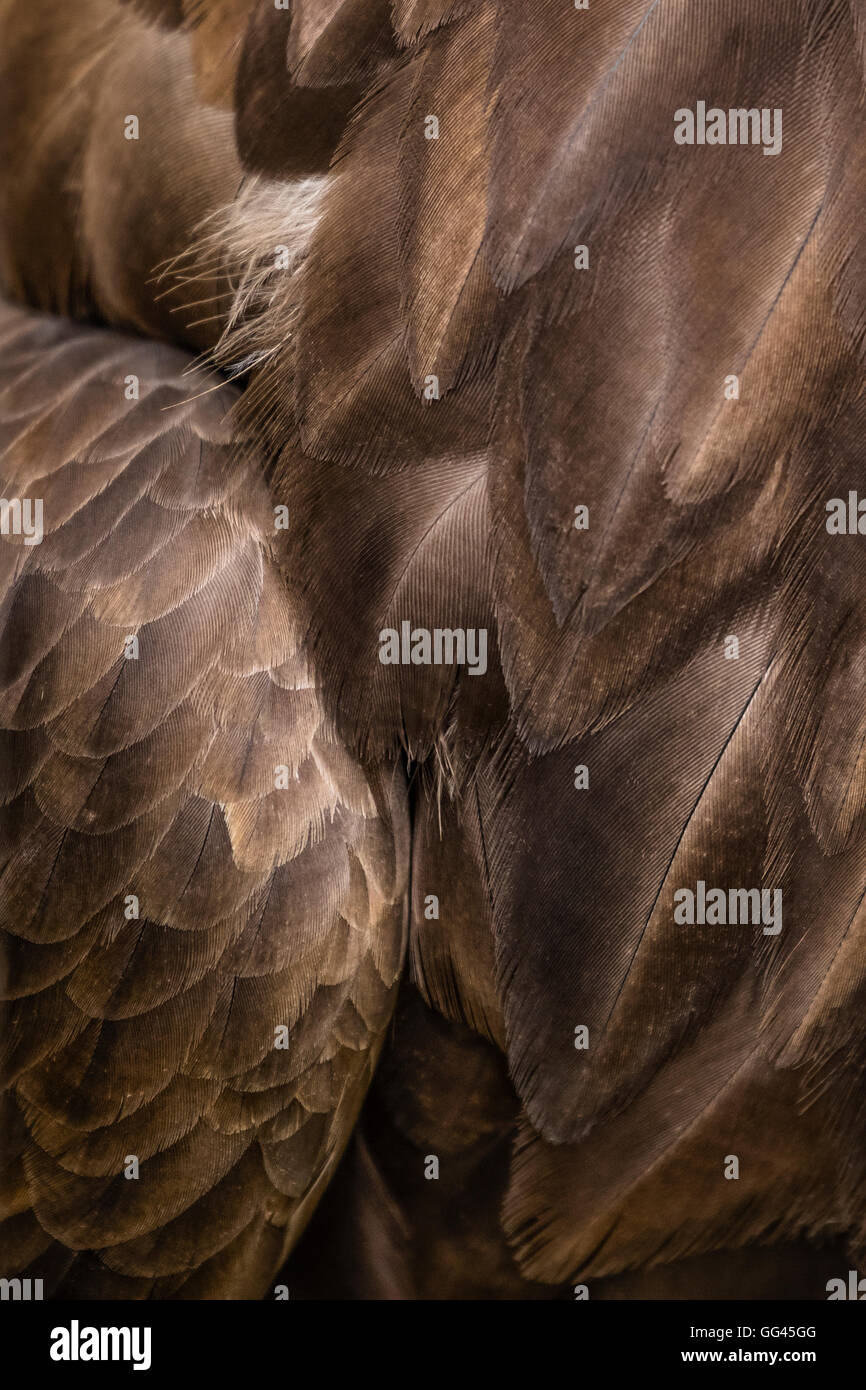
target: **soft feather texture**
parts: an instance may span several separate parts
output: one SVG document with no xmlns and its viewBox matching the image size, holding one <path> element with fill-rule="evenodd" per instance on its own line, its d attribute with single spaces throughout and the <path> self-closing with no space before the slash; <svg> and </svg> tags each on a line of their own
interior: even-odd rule
<svg viewBox="0 0 866 1390">
<path fill-rule="evenodd" d="M 559 5 L 473 4 L 408 50 L 349 121 L 300 281 L 300 314 L 291 345 L 269 362 L 247 399 L 247 416 L 276 440 L 297 428 L 280 479 L 299 516 L 317 655 L 347 736 L 383 752 L 390 738 L 418 756 L 418 729 L 445 729 L 460 790 L 460 813 L 488 899 L 510 1070 L 537 1136 L 519 1151 L 505 1221 L 527 1273 L 553 1279 L 754 1240 L 846 1228 L 862 1241 L 862 1152 L 851 1082 L 864 1063 L 855 1016 L 827 1006 L 860 980 L 853 939 L 864 880 L 861 643 L 866 574 L 859 538 L 827 535 L 825 501 L 862 485 L 862 289 L 853 273 L 864 184 L 859 140 L 863 86 L 848 3 L 802 3 L 778 12 L 733 1 L 717 7 L 601 2 L 584 15 Z M 433 628 L 444 600 L 452 625 L 496 624 L 499 659 L 485 679 L 487 743 L 478 753 L 471 715 L 436 695 L 445 671 L 375 670 L 375 633 L 398 615 Z M 678 927 L 671 918 L 675 887 L 709 884 L 781 888 L 787 916 L 779 942 L 748 926 Z M 676 146 L 672 111 L 697 103 L 784 109 L 783 152 Z M 465 1017 L 479 1027 L 472 933 L 449 930 L 449 965 L 415 901 L 415 969 L 431 1001 L 452 1017 L 463 988 Z M 755 1154 L 751 1182 L 723 1184 L 722 1155 L 744 1147 L 764 1092 L 777 1096 L 779 1174 Z M 662 1181 L 679 1193 L 693 1164 L 694 1213 L 640 1204 L 636 1237 L 627 1236 L 629 1145 L 639 1176 L 665 1156 Z M 602 1145 L 605 1190 L 572 1196 L 567 1154 L 548 1141 Z M 347 542 L 322 499 L 351 495 L 358 548 Z M 381 582 L 390 569 L 400 575 L 399 610 L 382 610 Z M 602 1227 L 611 1230 L 601 1263 L 586 1264 Z M 422 398 L 427 373 L 441 373 L 439 401 Z M 590 1027 L 590 1051 L 574 1051 L 575 1024 Z M 587 243 L 591 269 L 574 270 L 574 244 Z M 425 114 L 439 114 L 439 140 L 424 141 Z M 468 513 L 466 489 L 483 489 L 483 511 Z M 816 1164 L 812 1133 L 836 1136 Z M 577 504 L 590 507 L 589 531 L 572 527 Z M 590 768 L 589 790 L 573 788 L 575 765 Z M 728 374 L 739 376 L 739 400 L 724 397 Z M 740 640 L 739 660 L 725 660 L 726 636 Z M 457 597 L 467 575 L 479 608 Z M 704 1107 L 696 1130 L 682 1096 Z M 403 526 L 386 523 L 402 493 Z"/>
<path fill-rule="evenodd" d="M 234 102 L 236 151 L 216 158 L 195 215 L 174 216 L 153 263 L 179 256 L 177 337 L 206 298 L 221 365 L 251 371 L 235 426 L 263 451 L 273 503 L 287 505 L 293 525 L 276 539 L 296 630 L 343 760 L 425 763 L 413 788 L 410 969 L 428 1007 L 502 1048 L 521 1111 L 502 1104 L 494 1067 L 484 1065 L 496 1162 L 486 1168 L 484 1115 L 466 1140 L 465 1165 L 497 1198 L 442 1254 L 441 1226 L 462 1222 L 447 1182 L 437 1221 L 394 1176 L 406 1156 L 401 1097 L 417 1083 L 427 1109 L 411 1152 L 425 1150 L 424 1127 L 448 1135 L 451 1035 L 414 1014 L 396 1034 L 350 1173 L 352 1219 L 387 1251 L 386 1296 L 418 1294 L 425 1251 L 448 1288 L 525 1296 L 527 1278 L 556 1285 L 767 1242 L 838 1236 L 862 1252 L 866 1227 L 863 1110 L 864 679 L 866 571 L 861 537 L 827 533 L 826 501 L 864 493 L 864 19 L 856 0 L 594 0 L 586 12 L 554 0 L 297 0 L 289 14 L 260 3 L 143 4 L 134 32 L 184 65 L 184 121 L 172 144 L 193 166 L 202 132 Z M 57 136 L 4 217 L 6 291 L 42 304 L 167 332 L 127 220 L 78 220 L 74 197 L 62 246 L 40 263 L 25 238 L 53 172 L 74 170 L 85 136 Z M 379 630 L 400 624 L 489 629 L 488 673 L 378 663 Z M 673 891 L 702 879 L 710 886 L 782 889 L 784 929 L 674 923 Z M 697 105 L 782 109 L 783 149 L 676 145 L 673 112 Z M 105 586 L 104 607 L 85 624 L 66 590 L 30 640 L 33 658 L 74 624 L 111 675 L 98 624 L 112 618 L 113 550 L 78 557 L 61 537 L 56 556 Z M 234 818 L 231 841 L 260 873 L 259 838 L 295 843 L 277 808 L 259 804 Z M 73 776 L 46 782 L 13 831 L 24 843 L 46 809 L 83 797 Z M 288 275 L 271 270 L 275 228 L 313 213 Z M 440 1039 L 444 1080 L 427 1082 L 415 1037 Z M 81 406 L 58 404 L 53 437 L 72 439 L 90 388 L 80 381 Z M 210 760 L 211 777 L 236 777 L 237 747 L 227 737 Z M 174 535 L 149 511 L 138 542 L 157 553 Z M 81 680 L 76 646 L 53 658 L 60 682 Z M 210 524 L 189 551 L 210 557 L 230 540 Z M 37 776 L 40 745 L 20 743 L 21 787 Z M 215 632 L 205 585 L 196 608 L 196 641 Z M 490 1261 L 459 1277 L 460 1251 L 485 1249 Z M 130 269 L 122 297 L 112 290 L 112 258 Z M 741 1182 L 722 1177 L 728 1153 L 741 1155 Z M 77 262 L 90 256 L 104 278 L 87 285 Z M 51 290 L 57 266 L 81 292 Z M 573 1048 L 576 1025 L 590 1028 L 589 1051 Z M 118 516 L 137 502 L 122 479 Z M 428 894 L 439 897 L 440 920 L 424 917 Z M 575 766 L 589 768 L 589 788 L 574 788 Z M 87 484 L 75 471 L 56 501 Z M 589 529 L 573 527 L 579 505 L 589 507 Z M 139 717 L 125 708 L 115 737 Z"/>
<path fill-rule="evenodd" d="M 0 354 L 0 422 L 4 443 L 4 494 L 43 497 L 45 538 L 37 547 L 3 536 L 9 573 L 2 608 L 4 1039 L 4 1084 L 17 1134 L 3 1146 L 9 1196 L 4 1212 L 4 1268 L 50 1273 L 57 1243 L 78 1256 L 60 1272 L 55 1292 L 89 1296 L 190 1296 L 258 1297 L 301 1228 L 352 1127 L 389 1015 L 404 943 L 405 808 L 394 771 L 362 767 L 338 744 L 299 646 L 297 614 L 273 559 L 273 512 L 256 468 L 231 447 L 231 389 L 189 367 L 182 353 L 5 309 Z M 142 1164 L 137 1182 L 122 1175 L 130 1153 Z M 141 398 L 128 402 L 123 384 L 137 376 Z M 288 1048 L 274 1047 L 279 1025 L 290 1028 Z M 131 635 L 138 638 L 138 657 L 123 655 Z M 137 896 L 139 916 L 127 916 L 128 894 Z"/>
<path fill-rule="evenodd" d="M 234 144 L 232 114 L 197 98 L 195 56 L 191 35 L 152 28 L 115 0 L 80 0 L 72 20 L 58 24 L 53 13 L 5 0 L 0 7 L 4 55 L 0 72 L 3 181 L 0 199 L 0 269 L 6 296 L 50 312 L 94 316 L 117 326 L 200 348 L 211 346 L 220 333 L 213 309 L 228 307 L 229 285 L 215 276 L 186 294 L 179 283 L 166 295 L 155 282 L 160 263 L 186 250 L 199 222 L 217 207 L 233 200 L 243 175 Z M 126 139 L 126 118 L 138 117 L 138 138 Z M 198 308 L 199 300 L 207 301 L 209 322 Z"/>
</svg>

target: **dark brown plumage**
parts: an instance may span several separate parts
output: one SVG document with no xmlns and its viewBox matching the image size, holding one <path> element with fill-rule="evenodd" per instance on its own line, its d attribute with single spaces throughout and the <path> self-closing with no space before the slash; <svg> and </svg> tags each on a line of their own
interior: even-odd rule
<svg viewBox="0 0 866 1390">
<path fill-rule="evenodd" d="M 193 372 L 176 350 L 4 310 L 2 417 L 5 488 L 43 496 L 47 531 L 38 547 L 3 537 L 8 572 L 3 643 L 5 1057 L 12 1208 L 4 1239 L 5 1261 L 49 1270 L 61 1295 L 251 1297 L 262 1294 L 347 1139 L 381 1042 L 404 949 L 405 827 L 398 773 L 361 767 L 335 739 L 300 650 L 296 621 L 271 554 L 274 518 L 261 479 L 230 448 L 231 389 Z M 275 1049 L 275 1029 L 291 1029 L 292 1049 Z M 124 1177 L 129 1154 L 142 1164 L 138 1182 Z M 130 405 L 123 387 L 137 377 L 141 399 Z"/>
<path fill-rule="evenodd" d="M 727 1296 L 760 1246 L 757 1295 L 824 1297 L 828 1247 L 862 1256 L 866 1234 L 862 1013 L 866 867 L 866 565 L 862 535 L 829 531 L 827 501 L 866 491 L 864 460 L 864 17 L 858 0 L 594 0 L 584 13 L 559 0 L 297 0 L 284 12 L 267 0 L 89 0 L 63 30 L 19 0 L 4 0 L 7 104 L 0 260 L 7 298 L 0 353 L 4 496 L 44 496 L 47 534 L 39 547 L 4 535 L 5 927 L 8 934 L 10 1242 L 15 1270 L 51 1266 L 59 1293 L 256 1297 L 267 1288 L 324 1188 L 356 1118 L 393 1006 L 408 914 L 407 970 L 385 1055 L 342 1171 L 286 1278 L 296 1292 L 338 1297 L 562 1297 L 580 1279 L 607 1296 L 680 1296 L 688 1261 L 702 1294 Z M 678 145 L 673 113 L 698 104 L 783 112 L 782 148 Z M 488 632 L 487 670 L 379 662 L 379 633 L 401 625 Z M 695 883 L 782 891 L 784 928 L 675 921 L 674 892 Z M 116 1176 L 136 1144 L 152 1156 L 156 1187 Z M 206 350 L 242 387 L 238 396 L 172 346 Z M 329 1250 L 354 1272 L 322 1285 Z M 265 1052 L 278 1022 L 290 1024 L 289 1050 Z M 298 773 L 289 791 L 271 789 L 274 763 Z M 142 927 L 122 915 L 141 883 Z M 120 655 L 131 632 L 141 641 L 136 665 Z M 440 1182 L 423 1179 L 428 1154 L 440 1158 Z M 123 397 L 130 372 L 143 382 L 137 403 Z"/>
</svg>

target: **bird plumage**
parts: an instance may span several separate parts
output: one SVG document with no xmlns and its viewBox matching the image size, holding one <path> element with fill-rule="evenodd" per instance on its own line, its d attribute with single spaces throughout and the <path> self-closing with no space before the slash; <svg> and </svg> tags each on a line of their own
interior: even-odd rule
<svg viewBox="0 0 866 1390">
<path fill-rule="evenodd" d="M 27 1240 L 95 1252 L 62 1276 L 110 1289 L 100 1263 L 149 1293 L 261 1292 L 304 1222 L 353 1126 L 394 1000 L 408 912 L 408 976 L 382 1065 L 332 1200 L 381 1253 L 383 1297 L 431 1296 L 418 1262 L 457 1296 L 532 1296 L 581 1278 L 605 1281 L 688 1258 L 835 1239 L 862 1253 L 866 1226 L 862 1137 L 866 583 L 862 536 L 829 530 L 827 502 L 866 490 L 864 462 L 864 15 L 858 0 L 593 1 L 585 12 L 556 0 L 296 0 L 288 11 L 257 0 L 89 0 L 67 31 L 6 0 L 12 91 L 0 255 L 6 296 L 110 331 L 5 310 L 0 411 L 7 498 L 39 483 L 51 525 L 30 554 L 5 535 L 11 957 L 27 981 L 12 1030 Z M 129 1091 L 149 1110 L 174 1197 L 124 1197 L 113 1107 Z M 677 144 L 673 113 L 698 104 L 780 112 L 781 148 Z M 676 921 L 673 894 L 695 883 L 782 892 L 784 926 Z M 379 661 L 381 631 L 411 626 L 488 633 L 486 669 Z M 172 1102 L 160 1053 L 136 1067 L 119 1041 L 95 1070 L 90 1054 L 120 1009 L 165 1010 Z M 148 861 L 157 905 L 142 934 L 105 914 L 135 867 Z M 424 1132 L 486 1202 L 473 1225 L 454 1185 L 423 1182 Z M 283 883 L 246 971 L 244 884 Z M 195 1212 L 225 1189 L 237 1259 L 203 1244 Z M 201 1191 L 179 1190 L 169 1154 L 202 1130 Z M 243 387 L 237 398 L 166 342 L 137 342 L 119 329 L 201 350 Z M 155 639 L 151 665 L 124 666 L 117 646 L 126 628 Z M 466 1133 L 448 1105 L 461 1064 L 476 1078 Z M 257 1052 L 281 1009 L 292 1028 L 287 1054 Z M 187 873 L 203 876 L 195 923 L 176 919 Z M 270 757 L 300 773 L 289 796 L 266 788 Z M 84 1125 L 93 1172 L 78 1173 L 66 1129 Z M 454 1233 L 450 1248 L 418 1191 L 441 1195 Z M 59 1114 L 45 1059 L 87 1121 Z M 206 440 L 206 472 L 183 463 L 190 437 Z M 130 371 L 150 386 L 130 409 L 121 386 Z M 45 70 L 74 98 L 62 119 Z M 316 1000 L 332 987 L 354 1024 Z M 37 232 L 56 188 L 63 194 L 51 228 Z M 139 139 L 123 140 L 126 115 L 139 115 Z"/>
<path fill-rule="evenodd" d="M 259 473 L 232 450 L 231 387 L 189 368 L 186 355 L 171 348 L 5 308 L 3 312 L 2 420 L 6 490 L 40 495 L 46 520 L 42 544 L 4 536 L 8 576 L 3 612 L 4 838 L 4 1073 L 12 1137 L 4 1147 L 13 1203 L 4 1230 L 4 1260 L 45 1262 L 62 1294 L 225 1297 L 260 1296 L 349 1136 L 390 1012 L 405 941 L 406 826 L 398 770 L 362 767 L 337 740 L 300 647 L 302 638 L 273 557 L 273 514 Z M 131 1155 L 142 1167 L 141 1181 L 124 1173 Z M 138 400 L 130 405 L 123 385 L 137 379 Z"/>
</svg>

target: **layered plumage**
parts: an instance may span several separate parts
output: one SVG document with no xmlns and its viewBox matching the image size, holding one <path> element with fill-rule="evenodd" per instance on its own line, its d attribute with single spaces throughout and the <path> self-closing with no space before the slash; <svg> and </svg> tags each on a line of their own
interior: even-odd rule
<svg viewBox="0 0 866 1390">
<path fill-rule="evenodd" d="M 408 902 L 413 981 L 335 1200 L 380 1256 L 355 1296 L 522 1296 L 683 1259 L 776 1242 L 842 1241 L 856 1258 L 866 1242 L 866 1155 L 862 1140 L 866 597 L 864 537 L 827 529 L 827 502 L 866 490 L 864 459 L 864 14 L 856 0 L 593 1 L 585 12 L 556 0 L 296 0 L 287 12 L 265 0 L 118 5 L 90 0 L 62 46 L 80 109 L 60 122 L 35 71 L 48 23 L 7 2 L 20 91 L 8 140 L 24 176 L 7 179 L 1 240 L 6 293 L 35 305 L 201 346 L 243 383 L 220 476 L 248 503 L 249 478 L 292 522 L 267 538 L 273 586 L 255 641 L 292 627 L 291 659 L 308 663 L 325 743 L 340 763 L 326 784 L 373 837 L 389 871 L 364 930 L 386 988 L 398 972 L 400 895 Z M 84 673 L 108 680 L 118 655 L 99 625 L 135 625 L 99 577 L 127 509 L 102 474 L 91 484 L 103 521 L 79 520 L 55 562 L 85 567 L 50 600 L 25 647 L 35 666 L 76 633 L 49 667 L 61 722 Z M 148 567 L 167 549 L 167 571 L 135 587 L 136 603 L 185 595 L 192 633 L 219 665 L 253 619 L 236 609 L 217 634 L 200 576 L 226 543 L 210 497 L 196 492 L 183 542 L 147 509 L 133 526 Z M 487 670 L 379 662 L 379 635 L 407 620 L 415 627 L 486 630 Z M 51 337 L 70 330 L 19 327 L 46 337 L 73 407 L 45 401 L 38 433 L 65 454 L 58 499 L 78 497 L 89 387 Z M 677 144 L 674 112 L 698 106 L 781 111 L 782 147 Z M 782 892 L 783 925 L 677 922 L 674 893 L 697 884 Z M 228 815 L 228 863 L 263 841 L 291 874 L 299 842 L 275 804 Z M 47 823 L 79 833 L 72 768 L 41 782 L 40 744 L 14 755 Z M 228 803 L 241 734 L 226 735 L 209 758 L 211 803 Z M 276 930 L 293 999 L 309 990 L 295 951 L 310 924 L 287 916 Z M 28 236 L 56 183 L 65 190 L 59 238 Z M 105 996 L 112 968 L 98 945 L 88 994 L 63 993 L 75 1010 Z M 254 708 L 247 739 L 290 738 L 291 719 Z M 33 864 L 40 831 L 28 808 L 15 815 L 14 843 Z M 475 1080 L 464 1133 L 451 1109 L 461 1065 Z M 169 54 L 182 121 L 157 119 Z M 334 816 L 333 853 L 362 861 L 352 829 Z M 455 1171 L 490 1197 L 473 1225 Z M 448 1180 L 425 1182 L 422 1159 L 440 1143 Z M 803 1259 L 805 1296 L 823 1297 L 822 1264 Z M 402 824 L 412 812 L 412 882 L 403 888 Z M 144 734 L 123 704 L 112 727 L 130 743 Z M 124 144 L 121 115 L 138 109 L 154 117 Z M 28 564 L 52 574 L 50 535 Z M 11 650 L 32 624 L 11 608 Z M 116 773 L 131 800 L 137 763 Z M 161 685 L 139 697 L 158 719 Z M 63 745 L 65 758 L 116 751 Z M 328 1122 L 343 1135 L 354 1100 Z M 89 868 L 86 900 L 103 908 Z M 86 99 L 89 80 L 115 104 Z M 65 607 L 83 592 L 94 612 Z M 408 804 L 398 768 L 414 776 Z"/>
<path fill-rule="evenodd" d="M 274 515 L 254 464 L 244 466 L 230 443 L 231 389 L 189 368 L 176 350 L 4 310 L 1 404 L 5 494 L 41 497 L 46 532 L 40 545 L 4 535 L 3 692 L 5 1210 L 4 1261 L 43 1273 L 61 1295 L 259 1297 L 304 1223 L 352 1128 L 391 1009 L 405 942 L 406 830 L 398 771 L 361 767 L 337 741 L 300 648 L 296 614 L 273 557 Z"/>
</svg>

